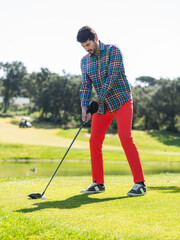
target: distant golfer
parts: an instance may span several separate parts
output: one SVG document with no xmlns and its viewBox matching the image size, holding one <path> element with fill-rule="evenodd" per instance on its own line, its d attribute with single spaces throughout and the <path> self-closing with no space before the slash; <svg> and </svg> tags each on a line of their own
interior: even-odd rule
<svg viewBox="0 0 180 240">
<path fill-rule="evenodd" d="M 105 191 L 102 150 L 102 146 L 105 136 L 105 134 L 114 117 L 116 118 L 118 130 L 118 134 L 132 172 L 135 184 L 131 190 L 127 194 L 130 196 L 139 196 L 143 195 L 147 192 L 141 164 L 139 154 L 131 134 L 131 128 L 133 112 L 133 104 L 130 86 L 126 77 L 124 68 L 122 55 L 120 49 L 114 45 L 105 44 L 98 40 L 98 37 L 96 33 L 92 28 L 85 26 L 78 31 L 77 40 L 88 53 L 88 54 L 83 57 L 81 61 L 82 79 L 80 91 L 80 95 L 82 110 L 82 120 L 88 122 L 92 118 L 90 144 L 91 163 L 93 183 L 87 188 L 80 191 L 84 193 L 99 193 Z M 97 93 L 97 98 L 90 104 L 89 104 L 92 88 L 92 83 Z"/>
</svg>

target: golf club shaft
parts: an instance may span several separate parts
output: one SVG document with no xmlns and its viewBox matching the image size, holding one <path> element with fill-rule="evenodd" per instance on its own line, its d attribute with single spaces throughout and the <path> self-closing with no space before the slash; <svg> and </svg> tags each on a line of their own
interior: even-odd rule
<svg viewBox="0 0 180 240">
<path fill-rule="evenodd" d="M 85 124 L 87 122 L 83 122 L 78 131 L 76 135 L 70 145 L 62 159 L 54 173 L 51 178 L 42 194 L 42 197 L 44 195 L 48 187 L 55 175 L 59 168 L 66 156 L 69 151 L 75 140 L 79 134 L 82 128 Z"/>
</svg>

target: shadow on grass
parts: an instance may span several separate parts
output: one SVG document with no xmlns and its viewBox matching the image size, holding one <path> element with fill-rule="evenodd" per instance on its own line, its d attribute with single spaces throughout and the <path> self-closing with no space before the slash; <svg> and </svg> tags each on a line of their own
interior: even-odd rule
<svg viewBox="0 0 180 240">
<path fill-rule="evenodd" d="M 129 198 L 128 196 L 124 196 L 111 198 L 106 198 L 102 199 L 96 198 L 88 198 L 89 194 L 81 194 L 59 201 L 53 201 L 49 202 L 45 201 L 46 202 L 41 202 L 33 204 L 36 207 L 32 208 L 27 208 L 18 210 L 15 212 L 27 213 L 37 211 L 44 209 L 52 208 L 67 209 L 71 209 L 80 207 L 82 205 L 96 203 L 109 201 L 121 199 Z M 29 200 L 33 201 L 35 200 L 31 199 Z M 97 192 L 96 195 L 97 197 Z M 92 194 L 91 195 L 92 197 Z"/>
<path fill-rule="evenodd" d="M 155 190 L 162 191 L 164 193 L 179 193 L 180 191 L 180 187 L 176 186 L 160 186 L 156 187 L 148 187 L 149 190 Z"/>
<path fill-rule="evenodd" d="M 149 135 L 154 138 L 156 139 L 160 142 L 166 145 L 171 146 L 175 146 L 180 147 L 180 135 L 179 133 L 175 133 L 167 131 L 151 131 L 147 133 L 149 134 L 147 135 Z"/>
</svg>

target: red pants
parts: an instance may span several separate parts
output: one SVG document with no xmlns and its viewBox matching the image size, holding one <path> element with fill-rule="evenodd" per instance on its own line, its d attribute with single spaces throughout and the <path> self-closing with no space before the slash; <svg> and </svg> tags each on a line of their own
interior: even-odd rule
<svg viewBox="0 0 180 240">
<path fill-rule="evenodd" d="M 123 148 L 133 175 L 134 181 L 135 183 L 144 181 L 144 178 L 142 168 L 138 151 L 131 135 L 131 130 L 133 111 L 133 105 L 132 100 L 128 100 L 121 108 L 111 114 L 106 108 L 106 112 L 103 116 L 97 113 L 93 114 L 92 119 L 91 129 L 90 146 L 91 160 L 92 174 L 93 182 L 95 181 L 99 184 L 104 183 L 104 174 L 103 165 L 102 150 L 102 146 L 105 136 L 105 134 L 112 121 L 115 116 L 116 118 L 118 130 L 118 134 Z"/>
</svg>

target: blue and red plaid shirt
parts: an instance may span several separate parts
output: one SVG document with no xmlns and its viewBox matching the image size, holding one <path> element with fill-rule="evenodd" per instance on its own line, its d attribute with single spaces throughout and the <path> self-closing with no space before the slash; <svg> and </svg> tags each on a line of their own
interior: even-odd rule
<svg viewBox="0 0 180 240">
<path fill-rule="evenodd" d="M 97 98 L 101 99 L 98 112 L 100 114 L 105 114 L 105 106 L 108 108 L 109 112 L 113 112 L 119 109 L 124 103 L 132 98 L 130 86 L 126 77 L 124 68 L 122 55 L 120 50 L 117 46 L 104 44 L 101 42 L 99 42 L 100 52 L 99 50 L 98 56 L 88 54 L 82 58 L 81 62 L 82 78 L 80 92 L 81 106 L 89 106 L 90 99 L 92 90 L 92 83 L 97 93 Z"/>
</svg>

